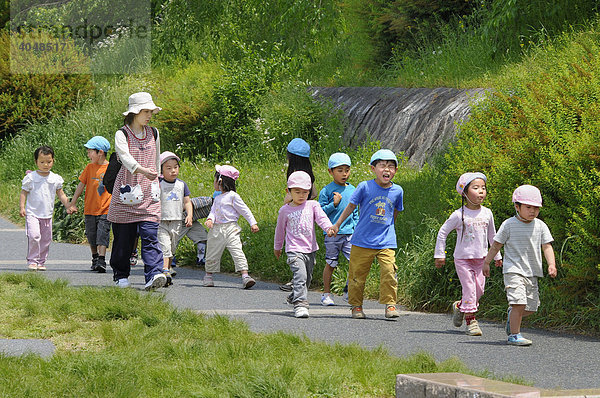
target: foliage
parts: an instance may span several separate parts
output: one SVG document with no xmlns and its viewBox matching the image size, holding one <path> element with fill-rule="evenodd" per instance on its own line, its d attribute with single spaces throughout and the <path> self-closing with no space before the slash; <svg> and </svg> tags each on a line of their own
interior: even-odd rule
<svg viewBox="0 0 600 398">
<path fill-rule="evenodd" d="M 94 93 L 94 85 L 89 75 L 41 74 L 12 74 L 10 64 L 8 52 L 10 48 L 8 34 L 0 31 L 0 140 L 13 136 L 27 124 L 37 120 L 44 121 L 49 120 L 54 117 L 64 115 L 81 100 L 89 98 Z"/>
</svg>

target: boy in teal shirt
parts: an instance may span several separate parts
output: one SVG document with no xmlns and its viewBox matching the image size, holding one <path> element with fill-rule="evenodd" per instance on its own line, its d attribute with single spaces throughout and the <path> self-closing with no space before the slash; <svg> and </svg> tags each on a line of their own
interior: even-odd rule
<svg viewBox="0 0 600 398">
<path fill-rule="evenodd" d="M 333 179 L 333 181 L 321 190 L 319 196 L 319 203 L 326 214 L 332 223 L 336 222 L 348 204 L 355 187 L 347 182 L 350 174 L 351 160 L 347 154 L 343 153 L 335 153 L 330 156 L 328 163 L 328 170 Z M 333 237 L 325 236 L 324 240 L 326 251 L 325 255 L 326 263 L 323 272 L 323 280 L 324 286 L 321 301 L 322 305 L 327 306 L 335 305 L 330 293 L 330 287 L 333 270 L 337 267 L 340 251 L 349 261 L 350 257 L 351 245 L 350 241 L 356 225 L 358 221 L 358 210 L 355 209 L 347 219 L 341 224 L 337 236 Z"/>
<path fill-rule="evenodd" d="M 333 227 L 331 232 L 336 233 L 347 217 L 359 206 L 360 210 L 360 216 L 351 241 L 352 246 L 351 251 L 349 269 L 349 303 L 352 307 L 352 317 L 356 319 L 364 319 L 365 315 L 362 308 L 365 283 L 373 260 L 377 258 L 380 268 L 380 293 L 379 302 L 386 305 L 385 318 L 398 318 L 399 314 L 396 308 L 397 296 L 397 287 L 395 253 L 397 246 L 394 224 L 397 214 L 403 210 L 403 189 L 392 181 L 397 169 L 398 162 L 394 153 L 387 149 L 381 149 L 372 155 L 370 160 L 371 170 L 375 175 L 374 179 L 361 182 L 353 193 L 347 206 Z"/>
</svg>

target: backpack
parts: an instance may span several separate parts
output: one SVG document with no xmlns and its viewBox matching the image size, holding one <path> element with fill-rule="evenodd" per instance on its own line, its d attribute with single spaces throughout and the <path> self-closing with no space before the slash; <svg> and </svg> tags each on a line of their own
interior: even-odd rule
<svg viewBox="0 0 600 398">
<path fill-rule="evenodd" d="M 116 177 L 121 168 L 122 164 L 117 155 L 116 151 L 110 155 L 109 162 L 102 181 L 105 188 L 108 193 L 112 194 Z M 157 137 L 157 131 L 155 127 L 151 127 L 153 134 L 155 141 Z M 123 128 L 118 129 L 123 132 L 128 140 L 128 135 Z"/>
</svg>

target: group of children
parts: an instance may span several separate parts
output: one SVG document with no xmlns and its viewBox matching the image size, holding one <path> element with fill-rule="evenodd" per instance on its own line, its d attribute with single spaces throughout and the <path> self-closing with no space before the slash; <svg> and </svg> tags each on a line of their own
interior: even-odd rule
<svg viewBox="0 0 600 398">
<path fill-rule="evenodd" d="M 331 278 L 341 253 L 349 262 L 347 286 L 352 319 L 366 318 L 362 306 L 365 283 L 373 261 L 377 259 L 380 269 L 380 303 L 385 305 L 385 318 L 398 318 L 395 250 L 397 246 L 394 224 L 397 214 L 403 210 L 403 188 L 392 182 L 398 167 L 398 159 L 390 149 L 380 149 L 372 155 L 369 166 L 375 178 L 359 183 L 356 188 L 348 182 L 351 166 L 350 157 L 344 153 L 334 153 L 328 160 L 328 171 L 333 180 L 320 191 L 317 202 L 308 143 L 296 137 L 287 147 L 289 161 L 286 196 L 278 214 L 274 240 L 274 255 L 278 259 L 284 249 L 293 276 L 288 302 L 293 305 L 295 318 L 309 317 L 308 288 L 311 282 L 317 249 L 315 223 L 323 230 L 325 247 L 324 286 L 321 303 L 326 306 L 335 304 L 330 291 Z M 435 249 L 435 266 L 439 268 L 445 264 L 445 242 L 450 231 L 457 230 L 454 264 L 462 287 L 462 298 L 452 304 L 454 325 L 459 327 L 466 321 L 466 334 L 476 336 L 483 334 L 475 317 L 485 286 L 485 279 L 490 273 L 489 263 L 494 259 L 496 267 L 503 267 L 505 288 L 509 305 L 506 326 L 509 345 L 531 345 L 520 333 L 521 320 L 537 310 L 539 303 L 537 278 L 542 276 L 542 251 L 546 259 L 550 276 L 555 277 L 557 272 L 551 243 L 553 239 L 545 223 L 537 218 L 542 202 L 540 191 L 531 185 L 519 186 L 512 195 L 516 215 L 504 222 L 496 234 L 492 212 L 482 205 L 486 197 L 487 176 L 477 172 L 462 174 L 455 187 L 463 203 L 440 228 Z M 199 259 L 206 252 L 204 286 L 214 286 L 213 274 L 220 271 L 220 260 L 225 247 L 231 253 L 236 271 L 241 273 L 243 289 L 250 289 L 256 282 L 248 273 L 248 262 L 242 249 L 238 219 L 243 215 L 254 233 L 259 231 L 258 222 L 235 189 L 239 171 L 230 165 L 216 165 L 213 197 L 190 198 L 188 185 L 178 178 L 180 158 L 169 151 L 159 154 L 159 172 L 137 165 L 138 171 L 152 181 L 158 175 L 160 193 L 155 195 L 152 182 L 152 202 L 160 202 L 160 221 L 154 225 L 155 237 L 162 251 L 162 273 L 147 276 L 146 287 L 150 289 L 170 285 L 175 274 L 172 266 L 176 247 L 183 236 L 188 235 L 198 246 Z M 34 153 L 37 170 L 27 174 L 23 180 L 20 198 L 20 213 L 26 220 L 28 242 L 27 269 L 44 271 L 52 234 L 52 215 L 56 195 L 71 214 L 77 211 L 76 202 L 85 189 L 84 211 L 86 235 L 92 251 L 92 271 L 106 272 L 106 252 L 109 242 L 111 223 L 107 218 L 111 204 L 111 196 L 102 181 L 110 162 L 106 158 L 111 144 L 103 137 L 95 136 L 85 144 L 90 162 L 81 174 L 73 199 L 69 201 L 62 189 L 63 179 L 51 171 L 54 161 L 53 149 L 42 145 Z M 152 141 L 145 133 L 150 116 L 158 110 L 147 93 L 136 93 L 130 97 L 130 105 L 141 97 L 153 106 L 148 109 L 136 109 L 131 120 L 142 120 L 139 139 Z M 135 203 L 134 187 L 120 185 L 121 200 Z M 115 281 L 118 287 L 129 287 L 128 276 L 115 272 Z M 118 145 L 131 147 L 128 135 L 125 142 L 116 141 Z M 155 131 L 153 149 L 159 150 L 158 137 Z M 205 217 L 208 234 L 198 220 Z M 504 246 L 504 261 L 498 252 Z"/>
</svg>

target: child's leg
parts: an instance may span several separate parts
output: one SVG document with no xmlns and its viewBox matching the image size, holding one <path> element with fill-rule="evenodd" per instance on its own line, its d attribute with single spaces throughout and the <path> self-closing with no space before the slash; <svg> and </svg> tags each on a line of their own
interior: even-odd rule
<svg viewBox="0 0 600 398">
<path fill-rule="evenodd" d="M 326 293 L 330 293 L 330 288 L 332 276 L 334 270 L 338 263 L 339 254 L 341 249 L 341 243 L 344 235 L 333 237 L 324 237 L 325 253 L 325 261 L 326 263 L 323 270 L 323 282 L 324 286 L 323 290 L 324 294 Z"/>
<path fill-rule="evenodd" d="M 349 292 L 348 301 L 351 306 L 362 306 L 363 302 L 363 296 L 366 279 L 377 250 L 373 249 L 364 248 L 357 246 L 352 246 L 350 258 L 349 271 Z"/>
<path fill-rule="evenodd" d="M 43 268 L 48 256 L 49 251 L 49 247 L 52 240 L 52 219 L 40 219 L 40 250 L 38 262 L 38 269 Z"/>
<path fill-rule="evenodd" d="M 392 305 L 396 305 L 397 301 L 397 282 L 396 271 L 397 269 L 395 259 L 395 250 L 387 248 L 387 249 L 378 250 L 376 255 L 380 268 L 380 296 L 379 301 L 381 304 Z"/>
<path fill-rule="evenodd" d="M 222 228 L 222 224 L 214 224 L 212 228 L 209 230 L 207 238 L 206 259 L 206 263 L 205 270 L 208 275 L 212 275 L 212 273 L 220 271 L 220 260 L 223 252 L 226 246 L 226 240 Z"/>
<path fill-rule="evenodd" d="M 28 240 L 28 245 L 27 260 L 28 264 L 36 264 L 40 256 L 40 243 L 41 239 L 40 230 L 40 223 L 39 219 L 31 215 L 26 215 L 26 233 Z"/>
<path fill-rule="evenodd" d="M 293 274 L 292 284 L 291 303 L 295 305 L 308 306 L 307 293 L 307 286 L 309 273 L 307 267 L 308 259 L 306 253 L 287 252 L 287 262 Z"/>
<path fill-rule="evenodd" d="M 462 292 L 461 302 L 459 308 L 461 312 L 471 314 L 476 312 L 478 308 L 477 305 L 478 301 L 477 292 L 477 277 L 474 271 L 470 260 L 466 259 L 454 259 L 455 267 L 456 272 L 461 284 Z"/>
<path fill-rule="evenodd" d="M 236 223 L 229 223 L 224 226 L 226 237 L 226 246 L 232 257 L 235 267 L 235 271 L 239 272 L 243 275 L 248 275 L 248 264 L 247 259 L 244 253 L 242 248 L 241 237 L 241 227 Z"/>
<path fill-rule="evenodd" d="M 172 242 L 170 234 L 170 221 L 161 221 L 158 226 L 157 237 L 160 248 L 162 252 L 163 259 L 163 263 L 162 270 L 168 270 L 170 265 L 170 260 L 174 254 L 171 251 Z"/>
<path fill-rule="evenodd" d="M 187 232 L 187 235 L 197 247 L 197 263 L 202 265 L 205 261 L 205 257 L 207 238 L 207 234 L 205 229 L 199 221 L 194 221 L 191 227 L 190 226 Z"/>
<path fill-rule="evenodd" d="M 323 292 L 326 293 L 330 293 L 330 288 L 332 276 L 333 272 L 335 268 L 328 264 L 327 263 L 324 267 L 323 272 L 323 285 L 324 283 Z"/>
<path fill-rule="evenodd" d="M 522 319 L 530 315 L 536 311 L 539 305 L 539 296 L 537 278 L 534 277 L 528 278 L 518 274 L 504 274 L 504 280 L 507 297 L 510 307 L 510 313 L 507 327 L 510 331 L 510 335 L 520 333 Z"/>
</svg>

